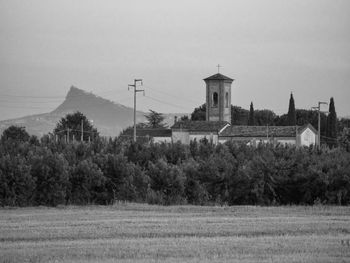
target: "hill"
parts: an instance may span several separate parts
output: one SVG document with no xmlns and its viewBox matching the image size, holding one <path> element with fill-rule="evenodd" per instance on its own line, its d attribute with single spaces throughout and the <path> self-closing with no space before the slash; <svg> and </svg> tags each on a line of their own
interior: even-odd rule
<svg viewBox="0 0 350 263">
<path fill-rule="evenodd" d="M 89 119 L 93 121 L 93 125 L 97 128 L 101 135 L 106 136 L 116 136 L 126 127 L 133 125 L 133 109 L 85 91 L 72 86 L 68 92 L 64 101 L 56 109 L 49 113 L 27 116 L 15 119 L 0 121 L 0 131 L 2 134 L 2 131 L 11 125 L 24 126 L 29 133 L 34 135 L 41 136 L 53 131 L 58 121 L 67 114 L 78 111 L 82 112 Z M 137 122 L 145 122 L 145 113 L 141 111 L 137 111 Z M 166 119 L 165 122 L 171 125 L 176 114 L 164 114 Z"/>
</svg>

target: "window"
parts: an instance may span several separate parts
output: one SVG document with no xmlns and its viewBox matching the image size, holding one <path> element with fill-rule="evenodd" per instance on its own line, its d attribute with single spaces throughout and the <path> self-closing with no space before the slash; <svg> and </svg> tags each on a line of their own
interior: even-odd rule
<svg viewBox="0 0 350 263">
<path fill-rule="evenodd" d="M 217 107 L 218 105 L 218 93 L 216 92 L 213 93 L 212 107 Z"/>
<path fill-rule="evenodd" d="M 225 97 L 225 107 L 228 108 L 229 106 L 229 99 L 228 92 L 226 92 Z"/>
</svg>

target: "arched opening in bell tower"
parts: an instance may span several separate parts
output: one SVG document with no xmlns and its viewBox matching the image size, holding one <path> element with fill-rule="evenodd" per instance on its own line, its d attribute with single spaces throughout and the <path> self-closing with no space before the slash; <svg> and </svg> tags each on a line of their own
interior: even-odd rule
<svg viewBox="0 0 350 263">
<path fill-rule="evenodd" d="M 218 107 L 218 94 L 219 93 L 215 92 L 213 93 L 212 106 L 213 107 Z"/>
</svg>

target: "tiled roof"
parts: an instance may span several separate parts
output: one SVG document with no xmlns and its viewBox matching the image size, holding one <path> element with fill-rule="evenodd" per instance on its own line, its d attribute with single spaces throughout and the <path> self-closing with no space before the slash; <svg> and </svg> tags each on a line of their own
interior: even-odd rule
<svg viewBox="0 0 350 263">
<path fill-rule="evenodd" d="M 214 131 L 218 132 L 219 131 L 227 125 L 229 124 L 228 122 L 224 121 L 178 121 L 170 128 L 173 129 L 182 129 L 192 131 Z"/>
<path fill-rule="evenodd" d="M 296 128 L 299 133 L 301 127 L 291 126 L 230 126 L 225 129 L 220 135 L 220 136 L 227 137 L 268 137 L 266 136 L 273 137 L 295 137 L 296 135 Z"/>
<path fill-rule="evenodd" d="M 219 73 L 216 74 L 204 79 L 205 81 L 212 80 L 228 80 L 232 82 L 235 79 L 232 79 Z"/>
<path fill-rule="evenodd" d="M 145 136 L 154 137 L 170 137 L 172 136 L 171 129 L 140 129 L 140 128 L 136 130 L 136 135 L 142 137 L 147 137 Z M 133 136 L 133 129 L 129 129 L 122 135 L 127 136 Z"/>
</svg>

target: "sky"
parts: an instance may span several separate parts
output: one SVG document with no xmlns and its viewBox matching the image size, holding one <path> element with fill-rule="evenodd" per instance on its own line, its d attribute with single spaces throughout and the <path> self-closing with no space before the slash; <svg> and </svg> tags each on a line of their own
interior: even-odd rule
<svg viewBox="0 0 350 263">
<path fill-rule="evenodd" d="M 232 84 L 232 104 L 248 109 L 252 100 L 255 109 L 270 109 L 279 115 L 288 112 L 289 94 L 293 92 L 296 108 L 310 109 L 320 101 L 328 102 L 333 96 L 338 116 L 350 116 L 350 1 L 346 0 L 215 0 L 150 0 L 144 1 L 129 0 L 125 1 L 111 0 L 98 1 L 84 0 L 0 0 L 0 120 L 53 111 L 61 103 L 72 85 L 107 99 L 133 107 L 133 93 L 127 89 L 135 78 L 143 79 L 143 86 L 138 88 L 145 90 L 145 96 L 140 92 L 137 96 L 137 109 L 145 111 L 151 109 L 159 112 L 188 113 L 205 102 L 205 83 L 203 79 L 217 73 L 219 64 L 221 73 L 236 80 Z"/>
</svg>

